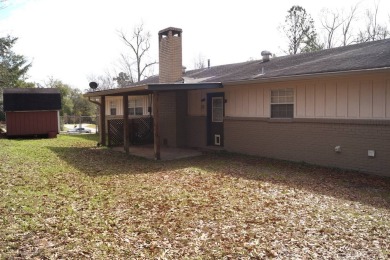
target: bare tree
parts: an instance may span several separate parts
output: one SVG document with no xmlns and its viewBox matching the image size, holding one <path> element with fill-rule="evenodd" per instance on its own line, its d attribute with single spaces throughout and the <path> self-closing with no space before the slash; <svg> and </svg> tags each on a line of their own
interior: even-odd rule
<svg viewBox="0 0 390 260">
<path fill-rule="evenodd" d="M 88 77 L 88 81 L 92 81 L 98 83 L 98 90 L 104 90 L 116 88 L 116 84 L 112 75 L 107 69 L 104 74 L 105 75 L 89 75 Z"/>
<path fill-rule="evenodd" d="M 376 3 L 373 11 L 368 9 L 367 9 L 365 13 L 366 15 L 366 24 L 364 29 L 360 31 L 357 38 L 357 42 L 363 42 L 379 40 L 389 37 L 390 33 L 386 25 L 383 25 L 379 24 L 378 19 L 378 13 L 379 5 L 380 4 Z"/>
<path fill-rule="evenodd" d="M 352 6 L 349 13 L 344 19 L 343 17 L 342 32 L 342 46 L 346 46 L 351 44 L 353 41 L 349 40 L 352 38 L 351 27 L 352 22 L 356 19 L 356 13 L 358 6 L 358 4 L 353 7 Z"/>
<path fill-rule="evenodd" d="M 204 56 L 200 53 L 199 54 L 196 58 L 195 57 L 193 61 L 194 67 L 194 69 L 201 69 L 205 68 L 205 60 Z"/>
<path fill-rule="evenodd" d="M 336 39 L 336 31 L 343 23 L 344 22 L 341 17 L 338 11 L 331 11 L 328 9 L 322 9 L 321 14 L 321 18 L 320 20 L 323 28 L 326 32 L 325 40 L 325 44 L 324 46 L 326 49 L 333 48 L 335 44 Z"/>
<path fill-rule="evenodd" d="M 125 65 L 131 73 L 127 73 L 133 82 L 137 82 L 148 76 L 147 72 L 153 65 L 157 63 L 155 60 L 151 62 L 147 60 L 147 55 L 150 48 L 150 40 L 151 36 L 149 32 L 145 32 L 142 22 L 141 25 L 135 27 L 131 36 L 129 37 L 122 31 L 118 31 L 119 36 L 122 40 L 130 49 L 130 54 L 128 55 L 122 54 L 121 56 L 122 64 L 125 63 Z"/>
<path fill-rule="evenodd" d="M 326 33 L 324 37 L 324 48 L 332 48 L 336 46 L 346 46 L 351 44 L 355 42 L 355 39 L 351 40 L 351 38 L 354 38 L 352 31 L 352 25 L 356 18 L 356 13 L 358 8 L 358 4 L 351 7 L 349 12 L 345 14 L 344 10 L 340 11 L 336 10 L 322 9 L 320 17 L 322 28 Z"/>
</svg>

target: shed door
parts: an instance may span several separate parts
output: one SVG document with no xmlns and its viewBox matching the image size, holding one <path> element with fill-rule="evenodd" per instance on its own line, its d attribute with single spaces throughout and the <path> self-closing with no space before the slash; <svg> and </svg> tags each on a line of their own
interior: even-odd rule
<svg viewBox="0 0 390 260">
<path fill-rule="evenodd" d="M 224 136 L 223 132 L 224 129 L 223 125 L 224 113 L 224 93 L 209 93 L 207 96 L 207 145 L 222 146 L 224 145 Z"/>
</svg>

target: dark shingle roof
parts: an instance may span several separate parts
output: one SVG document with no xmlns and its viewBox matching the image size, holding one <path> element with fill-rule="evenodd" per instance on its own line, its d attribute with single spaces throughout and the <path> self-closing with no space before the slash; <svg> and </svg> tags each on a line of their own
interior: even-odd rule
<svg viewBox="0 0 390 260">
<path fill-rule="evenodd" d="M 4 89 L 3 95 L 4 97 L 4 111 L 8 112 L 11 111 L 29 111 L 52 110 L 61 110 L 61 95 L 58 89 L 50 88 L 32 88 L 28 89 L 18 88 L 13 89 Z"/>
<path fill-rule="evenodd" d="M 386 68 L 390 68 L 390 39 L 358 44 L 341 47 L 308 53 L 284 56 L 273 58 L 269 61 L 265 62 L 258 60 L 232 64 L 216 66 L 208 68 L 187 71 L 183 76 L 185 82 L 228 82 L 291 76 L 308 75 L 323 73 L 342 72 Z M 158 83 L 158 76 L 154 76 L 137 83 L 137 85 L 142 85 Z"/>
</svg>

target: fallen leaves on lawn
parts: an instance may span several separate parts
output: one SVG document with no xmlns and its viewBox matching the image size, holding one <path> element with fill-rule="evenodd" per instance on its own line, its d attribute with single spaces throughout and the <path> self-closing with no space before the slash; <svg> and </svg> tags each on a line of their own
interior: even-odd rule
<svg viewBox="0 0 390 260">
<path fill-rule="evenodd" d="M 189 159 L 166 162 L 154 162 L 111 151 L 110 149 L 94 147 L 95 141 L 71 136 L 61 136 L 57 139 L 39 140 L 0 140 L 0 186 L 1 190 L 0 211 L 0 258 L 98 258 L 148 258 L 165 259 L 198 258 L 245 259 L 260 258 L 335 258 L 386 259 L 390 257 L 390 180 L 386 178 L 260 158 L 227 154 L 203 156 Z"/>
</svg>

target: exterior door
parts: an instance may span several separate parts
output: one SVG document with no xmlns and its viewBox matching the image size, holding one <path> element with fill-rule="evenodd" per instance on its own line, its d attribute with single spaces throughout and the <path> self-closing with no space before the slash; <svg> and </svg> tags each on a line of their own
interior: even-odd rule
<svg viewBox="0 0 390 260">
<path fill-rule="evenodd" d="M 207 96 L 207 144 L 215 146 L 224 146 L 224 128 L 223 124 L 224 116 L 224 93 L 209 93 Z"/>
</svg>

